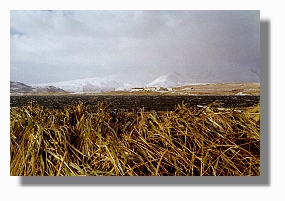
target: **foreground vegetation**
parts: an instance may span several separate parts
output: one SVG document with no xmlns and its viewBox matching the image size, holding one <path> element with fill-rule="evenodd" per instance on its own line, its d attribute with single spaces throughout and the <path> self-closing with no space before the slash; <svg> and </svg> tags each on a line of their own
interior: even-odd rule
<svg viewBox="0 0 285 201">
<path fill-rule="evenodd" d="M 62 110 L 48 109 L 38 105 L 31 105 L 23 107 L 10 109 L 10 175 L 21 176 L 35 175 L 40 176 L 126 176 L 195 176 L 260 176 L 260 111 L 259 106 L 241 109 L 234 108 L 230 109 L 224 109 L 217 103 L 213 103 L 203 108 L 188 108 L 183 104 L 177 105 L 175 111 L 167 112 L 146 112 L 142 110 L 130 112 L 116 111 L 109 111 L 107 102 L 100 102 L 96 113 L 90 112 L 89 107 L 81 103 L 67 107 Z"/>
</svg>

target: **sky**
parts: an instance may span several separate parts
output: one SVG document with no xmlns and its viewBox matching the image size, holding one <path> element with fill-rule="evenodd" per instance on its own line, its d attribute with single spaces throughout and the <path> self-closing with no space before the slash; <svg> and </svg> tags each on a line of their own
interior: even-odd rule
<svg viewBox="0 0 285 201">
<path fill-rule="evenodd" d="M 114 10 L 75 11 L 63 10 L 47 11 L 33 10 L 11 10 L 10 15 L 10 80 L 31 84 L 63 81 L 105 76 L 117 73 L 131 80 L 135 80 L 145 83 L 149 83 L 161 75 L 176 72 L 194 77 L 198 83 L 200 79 L 211 81 L 221 80 L 227 82 L 244 81 L 242 82 L 259 81 L 260 73 L 260 12 L 251 10 L 237 11 L 231 10 L 227 11 L 171 10 Z"/>
</svg>

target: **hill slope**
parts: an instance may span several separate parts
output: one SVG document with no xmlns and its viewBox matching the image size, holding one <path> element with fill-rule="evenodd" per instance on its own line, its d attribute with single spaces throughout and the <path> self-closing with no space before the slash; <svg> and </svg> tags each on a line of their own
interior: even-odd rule
<svg viewBox="0 0 285 201">
<path fill-rule="evenodd" d="M 174 87 L 186 85 L 194 82 L 196 81 L 188 77 L 182 75 L 176 72 L 175 73 L 167 74 L 168 75 L 163 75 L 159 77 L 150 83 L 146 85 L 148 86 L 146 87 Z"/>
</svg>

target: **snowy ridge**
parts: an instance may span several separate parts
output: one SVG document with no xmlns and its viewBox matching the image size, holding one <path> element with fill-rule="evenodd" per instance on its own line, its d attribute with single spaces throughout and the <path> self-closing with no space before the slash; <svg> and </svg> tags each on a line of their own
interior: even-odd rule
<svg viewBox="0 0 285 201">
<path fill-rule="evenodd" d="M 141 86 L 141 83 L 117 79 L 116 78 L 113 74 L 112 76 L 98 77 L 82 79 L 73 80 L 61 82 L 45 83 L 32 85 L 34 88 L 48 86 L 52 86 L 63 89 L 64 91 L 76 93 L 85 92 L 99 92 L 117 90 L 129 90 L 133 87 Z"/>
<path fill-rule="evenodd" d="M 211 77 L 214 79 L 210 80 L 203 79 L 204 75 L 196 76 L 198 75 L 182 74 L 175 72 L 173 73 L 159 76 L 158 78 L 148 84 L 144 85 L 137 81 L 131 81 L 131 79 L 134 80 L 133 77 L 126 77 L 126 75 L 118 73 L 113 75 L 101 77 L 95 77 L 91 78 L 81 79 L 59 82 L 45 83 L 28 85 L 18 82 L 10 82 L 10 93 L 43 92 L 57 92 L 82 93 L 97 93 L 111 91 L 122 91 L 145 90 L 155 90 L 163 88 L 167 89 L 184 86 L 193 85 L 197 85 L 215 83 L 219 83 L 218 79 Z M 198 82 L 192 78 L 194 77 L 200 82 Z M 235 95 L 243 95 L 245 94 L 239 93 Z"/>
<path fill-rule="evenodd" d="M 162 75 L 149 84 L 144 85 L 139 82 L 135 81 L 131 81 L 123 77 L 119 74 L 109 75 L 111 76 L 98 77 L 82 79 L 73 80 L 61 82 L 45 83 L 32 85 L 32 87 L 36 89 L 45 87 L 49 86 L 53 86 L 61 89 L 68 92 L 75 93 L 93 92 L 118 91 L 127 91 L 133 88 L 142 87 L 173 87 L 186 85 L 194 82 L 194 80 L 188 78 L 176 72 L 166 75 Z"/>
<path fill-rule="evenodd" d="M 190 84 L 195 82 L 196 81 L 192 79 L 182 75 L 176 72 L 175 73 L 167 74 L 168 75 L 163 75 L 159 77 L 152 82 L 148 84 L 147 83 L 147 87 L 174 87 L 186 85 Z"/>
<path fill-rule="evenodd" d="M 170 74 L 162 75 L 150 83 L 145 85 L 144 85 L 139 82 L 135 81 L 131 81 L 125 78 L 120 74 L 116 74 L 108 76 L 82 79 L 73 80 L 61 82 L 45 83 L 32 85 L 33 89 L 41 88 L 49 86 L 53 86 L 68 92 L 75 93 L 95 92 L 118 91 L 128 91 L 133 88 L 144 87 L 175 87 L 193 84 L 196 81 L 187 76 L 182 75 L 176 72 Z"/>
</svg>

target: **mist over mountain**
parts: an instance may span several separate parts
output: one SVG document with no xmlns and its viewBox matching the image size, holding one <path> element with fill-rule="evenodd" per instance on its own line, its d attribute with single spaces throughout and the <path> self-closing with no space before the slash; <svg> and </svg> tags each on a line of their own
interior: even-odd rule
<svg viewBox="0 0 285 201">
<path fill-rule="evenodd" d="M 260 64 L 260 10 L 207 10 L 203 11 L 195 10 L 98 10 L 91 11 L 77 10 L 11 10 L 10 15 L 10 79 L 24 83 L 31 84 L 51 83 L 88 78 L 105 77 L 116 73 L 115 78 L 104 81 L 99 80 L 100 84 L 93 82 L 77 84 L 78 90 L 98 90 L 109 88 L 114 85 L 114 88 L 123 87 L 121 81 L 130 81 L 129 85 L 136 81 L 145 85 L 150 83 L 162 75 L 171 74 L 176 71 L 187 78 L 186 82 L 248 82 L 252 80 L 259 80 L 250 74 L 259 74 Z M 169 77 L 167 82 L 176 81 Z M 179 82 L 184 83 L 183 79 Z"/>
</svg>

